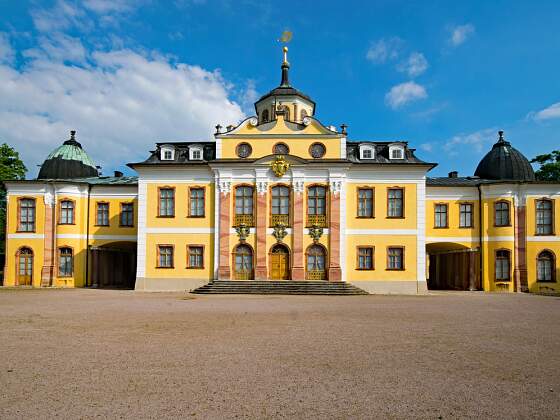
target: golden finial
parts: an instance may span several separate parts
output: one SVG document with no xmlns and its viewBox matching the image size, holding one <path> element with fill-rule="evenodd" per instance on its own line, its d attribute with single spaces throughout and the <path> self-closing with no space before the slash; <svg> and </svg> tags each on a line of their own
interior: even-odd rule
<svg viewBox="0 0 560 420">
<path fill-rule="evenodd" d="M 283 49 L 283 54 L 284 58 L 283 59 L 283 63 L 288 63 L 287 55 L 288 51 L 288 47 L 286 46 L 284 46 Z"/>
</svg>

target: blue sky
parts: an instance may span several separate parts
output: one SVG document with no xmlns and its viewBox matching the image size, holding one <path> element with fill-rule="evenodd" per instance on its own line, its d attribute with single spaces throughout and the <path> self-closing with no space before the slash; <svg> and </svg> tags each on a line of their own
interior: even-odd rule
<svg viewBox="0 0 560 420">
<path fill-rule="evenodd" d="M 348 124 L 350 140 L 407 140 L 421 158 L 441 164 L 431 174 L 444 175 L 452 169 L 469 176 L 495 140 L 497 129 L 504 129 L 510 142 L 529 157 L 559 148 L 560 118 L 560 57 L 559 2 L 481 1 L 459 2 L 423 1 L 305 2 L 237 0 L 180 0 L 161 2 L 146 0 L 20 1 L 0 0 L 0 140 L 17 147 L 34 177 L 37 164 L 75 128 L 85 149 L 107 174 L 127 162 L 143 159 L 156 141 L 210 139 L 213 125 L 234 123 L 253 112 L 252 101 L 279 84 L 281 55 L 278 39 L 283 30 L 293 31 L 289 54 L 292 84 L 317 101 L 317 117 L 326 125 Z"/>
</svg>

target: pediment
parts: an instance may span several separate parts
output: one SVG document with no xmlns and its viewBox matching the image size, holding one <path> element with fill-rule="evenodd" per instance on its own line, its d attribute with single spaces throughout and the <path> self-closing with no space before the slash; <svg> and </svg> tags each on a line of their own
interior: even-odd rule
<svg viewBox="0 0 560 420">
<path fill-rule="evenodd" d="M 259 158 L 252 164 L 256 165 L 269 166 L 276 160 L 279 155 L 272 154 Z M 285 161 L 291 165 L 297 165 L 306 164 L 307 162 L 306 160 L 294 155 L 282 155 Z"/>
</svg>

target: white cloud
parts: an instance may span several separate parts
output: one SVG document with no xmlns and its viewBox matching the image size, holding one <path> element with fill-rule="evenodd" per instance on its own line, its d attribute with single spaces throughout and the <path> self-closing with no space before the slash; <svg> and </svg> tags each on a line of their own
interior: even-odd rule
<svg viewBox="0 0 560 420">
<path fill-rule="evenodd" d="M 91 28 L 92 22 L 84 18 L 85 14 L 84 10 L 78 7 L 77 4 L 74 4 L 65 0 L 57 0 L 52 8 L 40 8 L 31 10 L 31 14 L 35 28 L 42 32 L 62 31 L 74 26 L 84 29 Z"/>
<path fill-rule="evenodd" d="M 243 110 L 248 114 L 254 114 L 254 104 L 259 98 L 259 94 L 256 89 L 256 85 L 254 80 L 249 79 L 246 84 L 245 88 L 242 92 L 240 96 L 240 102 Z"/>
<path fill-rule="evenodd" d="M 418 52 L 414 52 L 409 55 L 408 59 L 397 66 L 397 70 L 401 72 L 407 73 L 411 77 L 415 77 L 425 72 L 429 66 L 428 62 L 423 54 Z"/>
<path fill-rule="evenodd" d="M 491 144 L 495 143 L 497 130 L 496 128 L 489 128 L 466 134 L 459 134 L 452 137 L 451 139 L 447 140 L 443 146 L 444 151 L 450 155 L 455 156 L 469 152 L 475 151 L 475 152 L 480 153 L 487 150 Z"/>
<path fill-rule="evenodd" d="M 372 42 L 366 54 L 366 58 L 371 61 L 377 64 L 381 64 L 387 61 L 396 59 L 399 55 L 403 44 L 403 42 L 400 38 L 396 37 L 386 39 L 384 38 L 374 42 Z"/>
<path fill-rule="evenodd" d="M 38 47 L 26 50 L 22 53 L 24 57 L 37 59 L 42 58 L 47 58 L 54 61 L 71 61 L 77 63 L 83 63 L 86 59 L 86 50 L 80 40 L 80 39 L 66 35 L 62 33 L 55 33 L 49 37 L 43 36 L 39 37 Z"/>
<path fill-rule="evenodd" d="M 15 53 L 11 45 L 9 36 L 5 33 L 0 32 L 0 63 L 12 63 L 15 57 Z"/>
<path fill-rule="evenodd" d="M 529 113 L 529 117 L 535 120 L 540 121 L 555 119 L 560 119 L 560 102 L 557 102 L 542 110 L 535 112 Z"/>
<path fill-rule="evenodd" d="M 21 70 L 8 65 L 0 65 L 0 140 L 16 147 L 21 153 L 30 171 L 30 176 L 37 175 L 34 166 L 41 163 L 49 152 L 67 138 L 69 129 L 77 129 L 79 141 L 96 162 L 107 169 L 117 167 L 128 161 L 143 160 L 157 140 L 209 140 L 216 122 L 225 125 L 235 123 L 245 116 L 240 106 L 228 98 L 231 88 L 218 71 L 208 71 L 200 67 L 181 63 L 174 64 L 162 57 L 145 56 L 130 50 L 124 49 L 110 52 L 92 51 L 88 65 L 80 67 L 67 62 L 51 59 L 47 53 L 32 57 Z"/>
<path fill-rule="evenodd" d="M 113 12 L 121 13 L 129 11 L 135 7 L 134 3 L 129 0 L 84 0 L 83 4 L 85 8 L 97 13 L 102 14 L 115 13 Z"/>
<path fill-rule="evenodd" d="M 464 24 L 466 25 L 461 25 L 451 28 L 451 32 L 449 42 L 452 46 L 456 47 L 462 44 L 466 41 L 468 37 L 474 33 L 475 27 L 471 24 Z"/>
<path fill-rule="evenodd" d="M 392 87 L 390 91 L 385 96 L 386 104 L 393 109 L 397 109 L 409 103 L 422 99 L 427 98 L 427 93 L 424 87 L 412 81 L 409 81 Z"/>
<path fill-rule="evenodd" d="M 419 148 L 424 151 L 428 152 L 432 152 L 433 150 L 434 144 L 432 143 L 423 143 L 419 145 Z"/>
</svg>

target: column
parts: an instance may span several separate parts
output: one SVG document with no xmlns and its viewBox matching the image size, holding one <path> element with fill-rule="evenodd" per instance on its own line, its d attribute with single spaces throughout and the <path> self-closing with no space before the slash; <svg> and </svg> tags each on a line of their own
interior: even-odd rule
<svg viewBox="0 0 560 420">
<path fill-rule="evenodd" d="M 525 202 L 522 203 L 517 200 L 515 202 L 515 209 L 514 248 L 514 282 L 514 290 L 518 292 L 527 292 L 528 290 L 526 254 L 526 211 Z"/>
<path fill-rule="evenodd" d="M 304 280 L 305 278 L 303 240 L 304 218 L 304 206 L 303 202 L 304 182 L 303 180 L 298 180 L 293 182 L 293 218 L 292 235 L 293 239 L 292 254 L 292 263 L 291 280 Z"/>
<path fill-rule="evenodd" d="M 44 230 L 44 259 L 41 274 L 41 287 L 47 287 L 52 286 L 54 275 L 55 229 L 55 222 L 56 201 L 54 193 L 48 189 L 52 187 L 47 186 L 47 191 L 44 196 L 45 211 Z"/>
<path fill-rule="evenodd" d="M 268 276 L 267 263 L 267 251 L 266 247 L 267 225 L 267 197 L 268 181 L 257 180 L 257 187 L 256 212 L 257 213 L 256 222 L 256 256 L 255 279 L 258 280 L 266 280 Z"/>
<path fill-rule="evenodd" d="M 219 261 L 218 276 L 219 280 L 231 280 L 231 260 L 230 256 L 231 254 L 229 236 L 230 238 L 230 202 L 231 180 L 219 180 L 218 187 L 220 192 L 219 215 L 219 253 L 220 251 Z"/>
<path fill-rule="evenodd" d="M 340 198 L 341 180 L 331 180 L 329 188 L 330 205 L 329 208 L 329 259 L 328 280 L 334 282 L 342 280 L 342 273 L 340 265 Z"/>
</svg>

